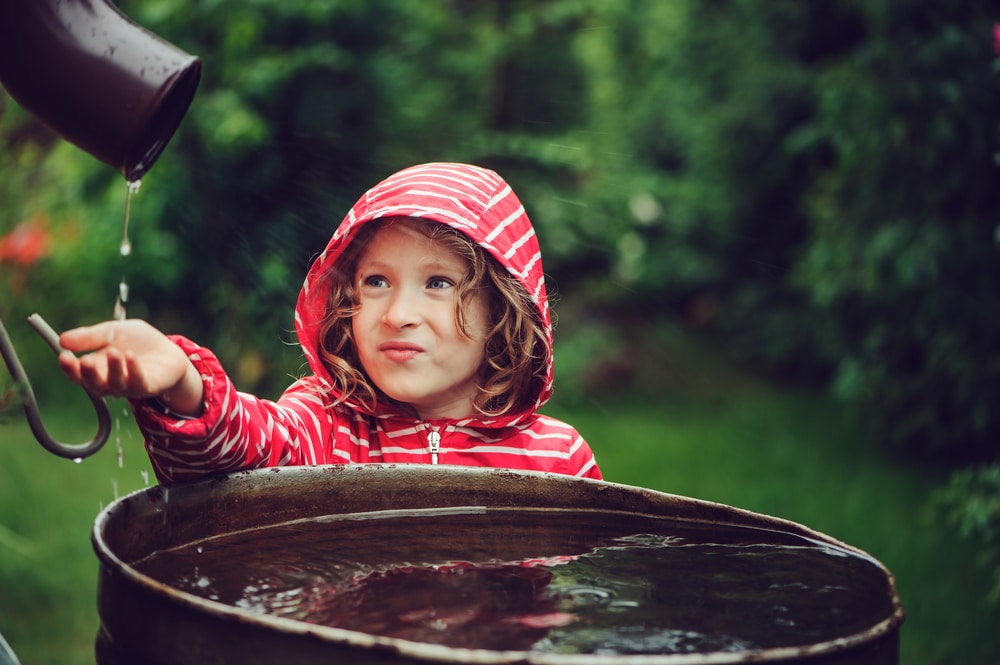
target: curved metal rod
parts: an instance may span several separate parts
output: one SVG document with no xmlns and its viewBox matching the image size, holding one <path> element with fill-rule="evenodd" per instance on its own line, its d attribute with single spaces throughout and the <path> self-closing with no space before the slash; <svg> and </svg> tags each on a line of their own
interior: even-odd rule
<svg viewBox="0 0 1000 665">
<path fill-rule="evenodd" d="M 22 398 L 24 410 L 31 430 L 38 442 L 50 452 L 58 456 L 71 459 L 81 459 L 97 452 L 108 440 L 111 430 L 111 422 L 110 411 L 104 398 L 85 389 L 96 410 L 98 421 L 98 429 L 93 439 L 85 444 L 66 444 L 55 440 L 47 431 L 42 422 L 40 412 L 29 379 L 20 362 L 5 328 L 0 320 L 0 351 L 11 375 L 15 380 Z M 57 354 L 62 352 L 57 333 L 36 313 L 28 317 L 28 322 L 53 350 Z"/>
</svg>

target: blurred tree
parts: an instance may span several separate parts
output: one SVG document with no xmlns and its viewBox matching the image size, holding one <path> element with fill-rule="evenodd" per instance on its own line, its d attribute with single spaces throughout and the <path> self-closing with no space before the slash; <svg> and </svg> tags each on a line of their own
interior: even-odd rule
<svg viewBox="0 0 1000 665">
<path fill-rule="evenodd" d="M 559 366 L 596 379 L 562 383 L 588 390 L 633 381 L 645 371 L 641 353 L 664 320 L 677 320 L 736 357 L 785 379 L 831 385 L 890 443 L 915 454 L 935 451 L 952 462 L 996 456 L 1000 439 L 1000 353 L 994 343 L 1000 332 L 996 167 L 998 100 L 990 2 L 910 4 L 894 0 L 801 3 L 766 0 L 528 0 L 395 2 L 390 0 L 202 0 L 121 0 L 124 13 L 204 60 L 204 80 L 189 114 L 133 203 L 133 256 L 116 256 L 126 186 L 115 172 L 53 137 L 9 101 L 0 110 L 0 237 L 25 220 L 45 218 L 54 241 L 51 255 L 36 262 L 21 296 L 0 309 L 43 309 L 59 328 L 109 316 L 121 279 L 131 284 L 130 311 L 215 348 L 243 389 L 275 394 L 300 367 L 299 353 L 274 341 L 291 339 L 294 300 L 308 263 L 359 193 L 394 170 L 421 160 L 471 161 L 498 168 L 518 191 L 539 231 L 552 291 L 576 294 L 561 311 Z"/>
<path fill-rule="evenodd" d="M 996 295 L 1000 286 L 1000 188 L 996 188 L 1000 105 L 991 34 L 995 10 L 989 3 L 928 3 L 918 8 L 903 2 L 885 0 L 865 4 L 861 14 L 869 37 L 824 71 L 817 85 L 818 111 L 809 137 L 831 148 L 833 160 L 807 191 L 812 235 L 800 266 L 800 279 L 831 328 L 831 346 L 839 361 L 835 385 L 840 394 L 861 406 L 887 443 L 959 462 L 1000 455 L 1000 416 L 994 407 L 1000 400 L 1000 312 Z"/>
<path fill-rule="evenodd" d="M 992 588 L 987 591 L 987 600 L 996 607 L 1000 607 L 1000 464 L 965 469 L 954 473 L 949 484 L 936 492 L 935 501 L 942 509 L 947 520 L 963 537 L 976 541 L 980 546 L 978 563 L 989 569 L 993 580 Z"/>
</svg>

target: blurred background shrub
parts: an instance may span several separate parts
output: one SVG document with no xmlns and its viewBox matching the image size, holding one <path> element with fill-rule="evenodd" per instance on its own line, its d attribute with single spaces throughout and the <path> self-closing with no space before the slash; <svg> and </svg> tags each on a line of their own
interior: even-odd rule
<svg viewBox="0 0 1000 665">
<path fill-rule="evenodd" d="M 901 456 L 951 466 L 958 475 L 946 492 L 957 516 L 997 493 L 997 485 L 972 481 L 1000 454 L 1000 192 L 996 184 L 1000 105 L 994 6 L 987 2 L 700 0 L 527 0 L 402 2 L 363 0 L 122 0 L 118 5 L 135 21 L 204 59 L 204 80 L 188 116 L 133 202 L 131 257 L 118 256 L 126 185 L 118 174 L 56 138 L 6 97 L 0 97 L 0 312 L 29 362 L 41 362 L 48 349 L 27 340 L 18 321 L 36 309 L 59 329 L 110 317 L 120 281 L 130 285 L 129 312 L 215 348 L 242 389 L 275 396 L 302 367 L 292 331 L 292 310 L 304 271 L 358 195 L 387 174 L 415 162 L 439 160 L 470 161 L 498 169 L 520 194 L 538 229 L 560 319 L 556 348 L 565 400 L 621 389 L 660 389 L 670 376 L 649 376 L 644 358 L 667 353 L 650 333 L 665 325 L 709 341 L 720 353 L 789 385 L 822 386 L 853 406 L 858 421 Z M 997 523 L 986 521 L 967 535 L 995 542 Z"/>
</svg>

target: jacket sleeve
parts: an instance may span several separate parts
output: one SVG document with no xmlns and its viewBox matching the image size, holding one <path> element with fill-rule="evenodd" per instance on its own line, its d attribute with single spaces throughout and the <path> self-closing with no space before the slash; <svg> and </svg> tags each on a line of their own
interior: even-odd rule
<svg viewBox="0 0 1000 665">
<path fill-rule="evenodd" d="M 187 418 L 171 413 L 168 407 L 155 400 L 136 400 L 131 403 L 137 423 L 144 436 L 146 449 L 157 477 L 162 482 L 188 480 L 212 473 L 281 465 L 306 465 L 327 463 L 333 454 L 332 434 L 335 430 L 336 410 L 330 407 L 317 378 L 307 377 L 296 382 L 275 402 L 237 391 L 213 352 L 183 337 L 171 336 L 172 340 L 184 350 L 201 375 L 204 385 L 204 412 L 199 418 Z"/>
</svg>

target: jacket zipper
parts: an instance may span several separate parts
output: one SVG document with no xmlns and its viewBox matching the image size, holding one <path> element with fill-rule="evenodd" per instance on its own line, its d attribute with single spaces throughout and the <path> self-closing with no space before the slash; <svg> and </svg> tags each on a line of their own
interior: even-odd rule
<svg viewBox="0 0 1000 665">
<path fill-rule="evenodd" d="M 438 464 L 438 457 L 440 450 L 441 434 L 434 430 L 429 430 L 428 435 L 428 445 L 431 456 L 431 464 Z"/>
</svg>

